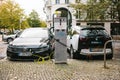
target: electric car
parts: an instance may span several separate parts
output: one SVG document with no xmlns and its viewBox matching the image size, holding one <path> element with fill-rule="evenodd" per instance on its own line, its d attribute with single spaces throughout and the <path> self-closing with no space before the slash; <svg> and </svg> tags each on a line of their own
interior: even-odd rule
<svg viewBox="0 0 120 80">
<path fill-rule="evenodd" d="M 105 42 L 112 39 L 111 37 L 105 29 L 104 27 L 100 26 L 82 26 L 84 27 L 79 26 L 75 26 L 71 28 L 71 32 L 70 32 L 71 34 L 67 36 L 67 44 L 68 48 L 67 48 L 69 52 L 71 57 L 74 58 L 81 58 L 89 56 L 102 56 L 103 58 L 104 54 L 104 46 Z M 107 58 L 112 59 L 113 55 L 113 52 L 112 43 L 110 43 L 107 45 L 106 52 Z"/>
<path fill-rule="evenodd" d="M 27 28 L 29 29 L 25 29 L 18 38 L 15 39 L 11 42 L 9 44 L 7 48 L 7 57 L 9 60 L 13 60 L 26 59 L 35 59 L 40 57 L 41 55 L 41 57 L 50 56 L 52 50 L 52 46 L 50 40 L 51 42 L 49 35 L 49 30 L 46 28 Z"/>
</svg>

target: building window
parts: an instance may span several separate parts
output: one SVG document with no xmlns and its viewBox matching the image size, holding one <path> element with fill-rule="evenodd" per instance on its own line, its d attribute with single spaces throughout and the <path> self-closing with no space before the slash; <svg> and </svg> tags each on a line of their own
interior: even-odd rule
<svg viewBox="0 0 120 80">
<path fill-rule="evenodd" d="M 80 3 L 80 0 L 76 0 L 76 3 Z"/>
<path fill-rule="evenodd" d="M 77 26 L 80 26 L 82 24 L 80 23 L 76 23 Z"/>
<path fill-rule="evenodd" d="M 56 0 L 55 2 L 56 4 L 60 4 L 60 0 Z"/>
<path fill-rule="evenodd" d="M 65 4 L 69 4 L 69 0 L 65 0 Z"/>
</svg>

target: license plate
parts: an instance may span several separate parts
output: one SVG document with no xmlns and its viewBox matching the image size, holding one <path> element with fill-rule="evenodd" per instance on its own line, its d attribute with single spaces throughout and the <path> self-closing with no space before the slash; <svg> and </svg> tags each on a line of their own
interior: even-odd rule
<svg viewBox="0 0 120 80">
<path fill-rule="evenodd" d="M 92 41 L 91 44 L 102 44 L 102 42 L 94 41 Z"/>
<path fill-rule="evenodd" d="M 19 56 L 32 56 L 32 53 L 30 52 L 23 52 L 25 53 L 20 53 Z"/>
<path fill-rule="evenodd" d="M 101 48 L 90 48 L 90 52 L 102 52 L 104 50 Z"/>
</svg>

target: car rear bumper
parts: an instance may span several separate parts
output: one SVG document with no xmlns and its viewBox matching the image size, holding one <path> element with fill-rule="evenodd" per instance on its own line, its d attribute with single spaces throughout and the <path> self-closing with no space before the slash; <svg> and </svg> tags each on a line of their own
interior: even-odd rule
<svg viewBox="0 0 120 80">
<path fill-rule="evenodd" d="M 96 52 L 89 51 L 91 50 L 89 49 L 82 49 L 80 53 L 82 55 L 91 55 L 95 56 L 100 55 L 104 55 L 104 50 Z M 109 54 L 113 54 L 112 50 L 110 49 L 106 49 L 106 54 L 108 55 Z"/>
</svg>

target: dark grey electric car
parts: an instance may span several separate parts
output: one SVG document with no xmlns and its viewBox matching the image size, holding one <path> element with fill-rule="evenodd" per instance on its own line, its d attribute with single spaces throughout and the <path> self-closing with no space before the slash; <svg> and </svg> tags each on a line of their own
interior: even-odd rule
<svg viewBox="0 0 120 80">
<path fill-rule="evenodd" d="M 40 56 L 42 57 L 49 56 L 50 56 L 50 54 L 52 50 L 52 46 L 50 42 L 49 30 L 46 28 L 29 28 L 27 29 L 26 29 L 22 32 L 20 36 L 10 43 L 7 48 L 7 55 L 8 59 L 34 59 Z"/>
</svg>

